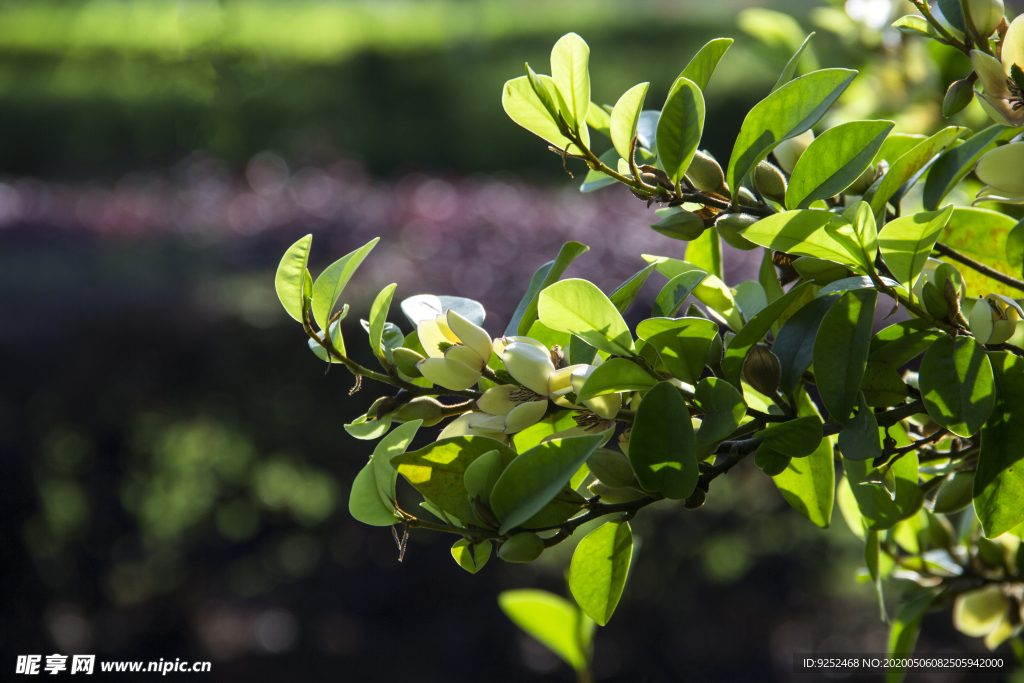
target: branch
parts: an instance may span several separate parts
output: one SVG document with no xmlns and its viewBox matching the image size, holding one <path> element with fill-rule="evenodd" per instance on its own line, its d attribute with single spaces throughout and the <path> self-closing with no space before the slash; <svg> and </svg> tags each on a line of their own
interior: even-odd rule
<svg viewBox="0 0 1024 683">
<path fill-rule="evenodd" d="M 1024 281 L 1013 277 L 1001 272 L 963 254 L 940 242 L 936 242 L 933 248 L 935 252 L 948 257 L 965 265 L 1003 284 L 1020 290 L 1024 290 Z"/>
</svg>

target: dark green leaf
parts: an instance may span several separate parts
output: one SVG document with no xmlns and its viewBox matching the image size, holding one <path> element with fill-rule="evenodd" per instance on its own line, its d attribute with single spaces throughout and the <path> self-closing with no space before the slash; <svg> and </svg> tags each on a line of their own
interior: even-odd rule
<svg viewBox="0 0 1024 683">
<path fill-rule="evenodd" d="M 677 388 L 668 382 L 661 382 L 649 390 L 643 398 L 635 416 L 630 438 L 629 458 L 640 484 L 647 491 L 660 493 L 670 499 L 685 499 L 693 493 L 699 476 L 697 464 L 695 439 L 687 407 Z"/>
<path fill-rule="evenodd" d="M 774 477 L 781 474 L 787 469 L 791 462 L 791 456 L 778 452 L 766 444 L 762 443 L 755 453 L 754 461 L 756 466 L 762 469 L 766 475 Z"/>
<path fill-rule="evenodd" d="M 699 238 L 705 231 L 704 219 L 692 212 L 680 209 L 670 213 L 664 218 L 656 223 L 650 224 L 651 228 L 657 232 L 673 239 L 689 241 Z"/>
<path fill-rule="evenodd" d="M 579 190 L 584 193 L 592 192 L 605 187 L 619 183 L 616 179 L 598 170 L 590 169 L 587 174 Z M 621 158 L 613 147 L 599 156 L 599 160 L 612 169 L 616 169 L 620 158 Z"/>
<path fill-rule="evenodd" d="M 642 270 L 627 280 L 609 295 L 609 298 L 619 312 L 624 314 L 626 310 L 634 300 L 652 272 L 656 269 L 656 263 L 650 263 Z"/>
<path fill-rule="evenodd" d="M 619 520 L 606 523 L 586 536 L 575 549 L 571 562 L 569 577 L 569 587 L 580 608 L 600 626 L 606 625 L 614 612 L 622 593 L 629 569 L 633 545 L 632 534 L 628 522 Z"/>
<path fill-rule="evenodd" d="M 666 368 L 677 378 L 689 384 L 696 384 L 703 372 L 708 351 L 718 331 L 718 326 L 707 318 L 651 318 L 640 323 L 637 328 L 638 335 L 657 351 Z"/>
<path fill-rule="evenodd" d="M 859 397 L 859 408 L 856 414 L 848 420 L 838 435 L 838 444 L 840 452 L 845 459 L 852 461 L 865 461 L 874 460 L 882 455 L 878 424 L 874 414 L 867 403 L 863 393 Z"/>
<path fill-rule="evenodd" d="M 780 390 L 787 395 L 796 388 L 804 373 L 812 364 L 814 341 L 823 318 L 828 311 L 839 299 L 839 294 L 814 299 L 796 312 L 780 329 L 772 346 L 772 353 L 780 360 L 781 372 Z"/>
<path fill-rule="evenodd" d="M 570 264 L 579 256 L 588 251 L 589 247 L 577 242 L 570 241 L 564 244 L 557 255 L 556 259 L 545 264 L 538 269 L 532 277 L 526 293 L 520 302 L 504 333 L 508 336 L 526 335 L 537 316 L 538 299 L 541 291 L 558 281 Z"/>
<path fill-rule="evenodd" d="M 783 496 L 797 511 L 819 527 L 827 528 L 830 524 L 835 495 L 835 469 L 833 457 L 833 437 L 824 437 L 813 453 L 807 457 L 791 459 L 786 469 L 772 478 Z M 797 397 L 796 406 L 798 416 L 814 416 L 820 419 L 817 409 L 805 391 L 801 389 Z"/>
<path fill-rule="evenodd" d="M 676 314 L 685 300 L 693 291 L 708 275 L 704 270 L 693 270 L 674 277 L 663 287 L 656 299 L 652 313 L 653 317 L 665 317 L 670 318 Z"/>
<path fill-rule="evenodd" d="M 919 633 L 921 619 L 936 596 L 936 590 L 928 590 L 913 597 L 901 606 L 892 622 L 887 650 L 887 656 L 892 659 L 894 664 L 899 664 L 913 653 Z M 887 673 L 886 683 L 900 683 L 904 678 L 906 671 L 905 667 L 897 666 L 889 669 Z"/>
<path fill-rule="evenodd" d="M 845 424 L 858 401 L 860 387 L 866 365 L 872 329 L 877 292 L 873 290 L 856 290 L 844 294 L 836 304 L 831 307 L 822 320 L 814 343 L 813 356 L 815 377 L 819 394 L 832 420 Z"/>
<path fill-rule="evenodd" d="M 1011 136 L 1016 133 L 1016 129 L 1009 129 L 1000 125 L 993 125 L 974 134 L 960 145 L 946 150 L 934 163 L 929 171 L 923 194 L 923 207 L 928 210 L 936 210 L 948 193 L 970 173 L 982 155 L 994 147 L 997 140 L 1009 131 Z"/>
<path fill-rule="evenodd" d="M 916 451 L 911 451 L 896 461 L 891 469 L 895 482 L 895 497 L 879 485 L 864 482 L 881 480 L 882 476 L 878 469 L 872 467 L 870 461 L 853 461 L 843 457 L 843 466 L 847 477 L 844 483 L 852 493 L 867 529 L 882 530 L 890 528 L 900 521 L 916 514 L 921 508 L 924 498 L 918 483 L 918 457 Z M 897 430 L 890 428 L 889 433 L 894 435 Z"/>
<path fill-rule="evenodd" d="M 755 433 L 755 437 L 762 439 L 763 443 L 772 449 L 793 458 L 807 457 L 817 449 L 823 437 L 823 424 L 821 418 L 815 415 L 808 415 L 783 422 L 774 423 L 765 429 Z"/>
<path fill-rule="evenodd" d="M 990 353 L 998 397 L 994 413 L 981 433 L 981 445 L 974 485 L 974 507 L 987 538 L 995 538 L 1024 521 L 1024 422 L 1020 419 L 1024 412 L 1024 360 L 1006 352 Z"/>
<path fill-rule="evenodd" d="M 678 184 L 686 172 L 702 137 L 705 113 L 705 105 L 703 95 L 699 86 L 688 78 L 680 76 L 671 87 L 659 120 L 656 134 L 659 161 L 674 184 Z"/>
<path fill-rule="evenodd" d="M 714 443 L 727 437 L 738 427 L 746 412 L 747 407 L 740 391 L 722 378 L 709 377 L 699 381 L 695 387 L 695 401 L 703 413 L 702 423 L 696 435 L 699 442 L 706 443 Z"/>
<path fill-rule="evenodd" d="M 955 339 L 947 335 L 935 341 L 925 354 L 920 365 L 919 378 L 921 395 L 929 415 L 937 422 L 959 436 L 968 437 L 974 435 L 992 414 L 995 404 L 994 381 L 992 366 L 984 348 L 971 337 L 959 337 Z"/>
</svg>

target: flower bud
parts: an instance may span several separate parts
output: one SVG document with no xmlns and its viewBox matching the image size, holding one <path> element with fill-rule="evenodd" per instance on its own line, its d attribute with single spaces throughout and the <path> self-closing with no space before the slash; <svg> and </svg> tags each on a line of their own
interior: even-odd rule
<svg viewBox="0 0 1024 683">
<path fill-rule="evenodd" d="M 781 377 L 781 368 L 779 360 L 764 344 L 758 344 L 750 349 L 744 361 L 742 368 L 743 375 L 746 380 L 754 389 L 768 397 L 773 397 L 778 389 Z"/>
<path fill-rule="evenodd" d="M 629 487 L 612 487 L 602 481 L 598 480 L 590 484 L 587 488 L 594 496 L 600 496 L 602 502 L 611 504 L 626 503 L 643 497 L 647 494 L 635 488 Z"/>
<path fill-rule="evenodd" d="M 814 140 L 814 134 L 811 129 L 801 134 L 792 138 L 783 141 L 772 150 L 776 160 L 781 168 L 788 174 L 792 174 L 798 160 Z"/>
<path fill-rule="evenodd" d="M 848 277 L 849 273 L 848 269 L 841 265 L 825 260 L 807 256 L 801 256 L 793 261 L 793 266 L 799 275 L 819 286 L 825 286 L 835 281 Z"/>
<path fill-rule="evenodd" d="M 503 543 L 498 550 L 498 556 L 508 562 L 531 562 L 537 559 L 542 553 L 545 547 L 544 542 L 536 533 L 526 532 L 514 535 Z"/>
<path fill-rule="evenodd" d="M 489 334 L 480 327 L 459 314 L 454 309 L 449 309 L 445 319 L 449 329 L 456 335 L 461 343 L 471 349 L 481 357 L 485 364 L 490 360 L 492 352 L 492 340 Z"/>
<path fill-rule="evenodd" d="M 414 399 L 399 407 L 393 414 L 394 422 L 407 422 L 415 420 L 423 420 L 422 426 L 427 427 L 434 426 L 444 418 L 443 405 L 431 397 L 423 396 Z"/>
<path fill-rule="evenodd" d="M 416 378 L 422 376 L 416 365 L 419 361 L 424 360 L 424 356 L 408 348 L 400 347 L 392 350 L 392 359 L 397 369 L 409 377 Z"/>
<path fill-rule="evenodd" d="M 754 178 L 756 186 L 763 196 L 780 204 L 784 203 L 787 187 L 787 183 L 785 177 L 780 170 L 773 165 L 766 161 L 761 161 L 755 169 Z"/>
<path fill-rule="evenodd" d="M 868 190 L 875 180 L 876 168 L 873 164 L 870 164 L 856 181 L 844 190 L 845 194 L 862 196 Z"/>
<path fill-rule="evenodd" d="M 721 335 L 716 334 L 712 340 L 707 353 L 705 364 L 714 372 L 716 376 L 721 377 L 723 373 L 721 366 L 723 358 L 724 348 Z"/>
<path fill-rule="evenodd" d="M 687 170 L 686 175 L 697 189 L 706 192 L 713 192 L 725 194 L 725 178 L 721 166 L 709 155 L 701 151 L 696 151 L 692 160 Z"/>
<path fill-rule="evenodd" d="M 671 212 L 661 220 L 649 225 L 653 230 L 668 237 L 684 241 L 691 241 L 701 236 L 706 228 L 703 218 L 692 212 L 680 209 Z"/>
<path fill-rule="evenodd" d="M 1003 0 L 966 0 L 967 8 L 974 26 L 980 38 L 986 38 L 992 35 L 1004 17 L 1005 11 Z"/>
<path fill-rule="evenodd" d="M 577 369 L 586 367 L 586 364 L 577 364 L 558 369 L 549 375 L 548 380 L 549 396 L 562 396 L 573 391 L 572 375 Z"/>
<path fill-rule="evenodd" d="M 941 290 L 945 290 L 947 281 L 953 285 L 956 297 L 961 300 L 965 292 L 963 276 L 957 268 L 948 263 L 941 263 L 935 270 L 933 277 L 929 279 Z"/>
<path fill-rule="evenodd" d="M 970 315 L 969 322 L 972 334 L 979 343 L 986 344 L 998 344 L 1006 342 L 1016 332 L 1016 325 L 1021 316 L 1021 308 L 1015 301 L 1000 295 L 990 294 L 975 303 Z"/>
<path fill-rule="evenodd" d="M 697 509 L 703 506 L 706 500 L 706 492 L 699 485 L 690 496 L 684 500 L 684 507 L 687 509 Z"/>
<path fill-rule="evenodd" d="M 737 196 L 738 202 L 740 205 L 753 206 L 757 206 L 759 202 L 756 196 L 746 187 L 740 187 Z"/>
<path fill-rule="evenodd" d="M 923 287 L 921 300 L 928 314 L 941 320 L 945 320 L 949 316 L 950 310 L 949 303 L 943 291 L 931 282 L 927 282 Z"/>
<path fill-rule="evenodd" d="M 964 509 L 971 503 L 973 496 L 973 488 L 975 476 L 973 472 L 957 472 L 941 484 L 935 498 L 933 510 L 936 513 L 950 514 Z"/>
<path fill-rule="evenodd" d="M 587 464 L 592 474 L 603 483 L 613 488 L 638 487 L 639 484 L 627 457 L 617 452 L 606 449 L 597 449 L 588 459 Z"/>
<path fill-rule="evenodd" d="M 944 98 L 942 110 L 944 117 L 948 118 L 958 113 L 968 106 L 973 101 L 974 95 L 974 91 L 973 84 L 966 79 L 962 79 L 954 82 L 950 85 Z"/>
<path fill-rule="evenodd" d="M 914 285 L 913 292 L 915 299 L 919 300 L 923 300 L 923 287 L 925 282 L 932 281 L 935 272 L 938 267 L 943 264 L 943 261 L 933 258 L 928 258 L 917 281 Z"/>
<path fill-rule="evenodd" d="M 628 458 L 629 450 L 629 443 L 631 431 L 631 428 L 626 428 L 620 435 L 618 439 L 618 445 L 623 454 Z M 631 405 L 631 409 L 635 410 L 636 406 Z"/>
<path fill-rule="evenodd" d="M 480 371 L 469 366 L 457 360 L 448 358 L 428 358 L 418 362 L 416 367 L 426 379 L 439 386 L 458 391 L 466 390 L 475 385 L 480 377 Z"/>
<path fill-rule="evenodd" d="M 758 245 L 751 242 L 742 236 L 741 231 L 757 222 L 759 218 L 750 214 L 738 213 L 729 213 L 718 216 L 715 225 L 721 237 L 730 245 L 738 249 L 749 251 L 758 248 Z"/>
</svg>

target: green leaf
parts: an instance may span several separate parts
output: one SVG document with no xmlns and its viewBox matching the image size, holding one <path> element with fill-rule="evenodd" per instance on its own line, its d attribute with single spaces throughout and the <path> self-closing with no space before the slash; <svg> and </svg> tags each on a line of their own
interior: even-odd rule
<svg viewBox="0 0 1024 683">
<path fill-rule="evenodd" d="M 951 204 L 940 211 L 924 212 L 898 218 L 888 223 L 878 235 L 878 243 L 883 261 L 900 284 L 910 292 L 917 280 L 939 235 L 953 214 L 954 208 Z"/>
<path fill-rule="evenodd" d="M 879 480 L 882 475 L 877 469 L 872 467 L 870 461 L 853 461 L 843 457 L 843 466 L 846 473 L 849 487 L 855 499 L 866 528 L 880 531 L 890 528 L 900 521 L 916 514 L 921 507 L 924 497 L 918 485 L 918 457 L 916 451 L 912 451 L 895 461 L 891 470 L 895 480 L 895 498 L 881 486 L 864 482 Z M 890 428 L 889 433 L 895 435 L 896 429 Z"/>
<path fill-rule="evenodd" d="M 791 80 L 795 74 L 804 51 L 809 45 L 811 39 L 816 34 L 812 31 L 806 38 L 787 63 L 771 92 L 776 91 Z"/>
<path fill-rule="evenodd" d="M 806 209 L 816 200 L 828 198 L 840 193 L 858 180 L 871 163 L 894 124 L 890 121 L 877 121 L 869 120 L 844 123 L 827 130 L 817 137 L 798 160 L 791 176 L 786 194 L 786 207 Z"/>
<path fill-rule="evenodd" d="M 932 38 L 933 34 L 930 32 L 931 26 L 924 17 L 916 15 L 906 15 L 893 22 L 892 26 L 902 33 L 918 37 Z"/>
<path fill-rule="evenodd" d="M 464 482 L 466 468 L 479 457 L 496 449 L 506 467 L 516 456 L 515 451 L 499 441 L 484 436 L 457 436 L 436 441 L 421 449 L 394 457 L 391 463 L 403 477 L 426 498 L 442 510 L 462 520 L 475 520 L 476 516 L 470 505 Z"/>
<path fill-rule="evenodd" d="M 680 209 L 671 211 L 660 221 L 649 225 L 653 230 L 670 238 L 685 241 L 695 240 L 701 237 L 706 231 L 704 219 L 692 212 Z"/>
<path fill-rule="evenodd" d="M 812 365 L 814 342 L 822 320 L 828 311 L 839 299 L 839 295 L 832 295 L 813 299 L 793 315 L 780 329 L 773 342 L 771 351 L 780 361 L 781 371 L 780 390 L 787 395 L 797 387 L 805 371 Z"/>
<path fill-rule="evenodd" d="M 894 324 L 882 330 L 872 338 L 869 348 L 869 361 L 884 363 L 897 368 L 905 364 L 927 349 L 933 342 L 945 333 L 930 327 L 929 323 L 920 319 L 913 319 Z"/>
<path fill-rule="evenodd" d="M 560 131 L 558 124 L 548 111 L 542 99 L 536 94 L 528 76 L 522 76 L 508 81 L 504 85 L 502 96 L 502 105 L 507 115 L 517 124 L 558 148 L 572 152 L 580 151 Z M 538 81 L 553 94 L 555 88 L 553 80 L 546 75 L 538 75 Z"/>
<path fill-rule="evenodd" d="M 643 489 L 650 492 L 657 492 L 671 499 L 685 499 L 694 492 L 699 474 L 697 464 L 695 439 L 687 407 L 677 388 L 668 382 L 660 382 L 645 394 L 636 412 L 630 438 L 629 459 Z"/>
<path fill-rule="evenodd" d="M 767 295 L 764 289 L 759 282 L 750 280 L 739 284 L 735 287 L 734 296 L 738 307 L 739 307 L 744 319 L 748 321 L 767 307 L 768 303 Z"/>
<path fill-rule="evenodd" d="M 775 423 L 766 428 L 755 433 L 755 437 L 759 438 L 772 449 L 786 454 L 794 458 L 800 458 L 808 456 L 818 448 L 823 438 L 823 422 L 817 415 L 808 415 L 783 422 Z"/>
<path fill-rule="evenodd" d="M 880 611 L 881 619 L 883 623 L 888 623 L 888 615 L 885 608 L 884 597 L 882 590 L 882 577 L 879 566 L 880 545 L 879 532 L 872 530 L 866 532 L 865 562 L 871 578 L 878 602 Z"/>
<path fill-rule="evenodd" d="M 834 437 L 824 437 L 816 448 L 807 458 L 793 458 L 783 472 L 773 477 L 775 484 L 788 503 L 811 522 L 822 528 L 827 528 L 830 524 L 835 495 L 835 468 L 833 460 Z M 801 390 L 797 398 L 796 408 L 798 416 L 814 416 L 820 419 L 817 409 L 805 391 Z"/>
<path fill-rule="evenodd" d="M 386 434 L 392 424 L 393 414 L 387 414 L 382 418 L 368 421 L 366 415 L 361 416 L 349 424 L 345 424 L 344 427 L 347 433 L 355 438 L 363 440 L 374 440 Z"/>
<path fill-rule="evenodd" d="M 686 76 L 680 76 L 673 84 L 663 107 L 656 134 L 659 161 L 674 184 L 678 184 L 686 172 L 702 137 L 705 114 L 705 103 L 700 87 Z"/>
<path fill-rule="evenodd" d="M 807 74 L 784 85 L 752 108 L 745 118 L 733 149 L 726 177 L 732 192 L 732 200 L 737 200 L 739 190 L 745 177 L 782 141 L 799 135 L 814 126 L 857 75 L 856 71 L 841 69 L 824 69 Z"/>
<path fill-rule="evenodd" d="M 371 461 L 366 464 L 353 481 L 349 499 L 349 511 L 353 518 L 365 524 L 373 526 L 390 526 L 402 520 L 383 500 L 377 486 L 374 470 L 374 463 Z"/>
<path fill-rule="evenodd" d="M 629 522 L 619 520 L 605 523 L 586 536 L 575 549 L 570 566 L 569 588 L 581 609 L 600 626 L 605 626 L 613 614 L 621 596 L 626 581 L 632 555 L 633 540 Z"/>
<path fill-rule="evenodd" d="M 719 62 L 734 41 L 730 38 L 718 38 L 710 41 L 701 48 L 681 73 L 680 77 L 686 78 L 693 82 L 703 91 L 706 87 Z"/>
<path fill-rule="evenodd" d="M 355 250 L 328 266 L 317 279 L 312 289 L 312 314 L 320 329 L 326 329 L 335 306 L 342 292 L 359 266 L 378 243 L 379 238 L 375 238 L 365 245 Z"/>
<path fill-rule="evenodd" d="M 886 204 L 907 182 L 913 178 L 939 153 L 955 141 L 967 128 L 951 126 L 942 130 L 921 142 L 893 162 L 885 176 L 865 194 L 864 199 L 869 202 L 876 217 L 880 222 L 884 219 Z"/>
<path fill-rule="evenodd" d="M 826 232 L 844 247 L 863 272 L 872 272 L 878 249 L 877 238 L 877 225 L 869 205 L 862 200 L 848 207 L 843 213 L 842 217 L 832 221 L 825 228 Z"/>
<path fill-rule="evenodd" d="M 1006 240 L 1005 261 L 1010 265 L 1011 269 L 1018 277 L 1024 273 L 1024 218 L 1010 230 Z"/>
<path fill-rule="evenodd" d="M 331 342 L 335 350 L 344 355 L 346 354 L 346 349 L 344 340 L 341 329 L 341 319 L 339 319 L 329 325 L 329 330 Z M 329 355 L 327 350 L 312 338 L 308 338 L 307 343 L 309 347 L 318 358 L 325 362 L 332 363 L 336 361 Z M 324 339 L 324 331 L 314 332 L 320 340 Z M 344 314 L 340 317 L 344 318 Z"/>
<path fill-rule="evenodd" d="M 1016 225 L 1016 219 L 1002 213 L 985 209 L 957 207 L 938 240 L 955 250 L 1003 273 L 1017 277 L 1022 275 L 1019 269 L 1015 270 L 1008 264 L 1006 249 L 1008 235 Z M 990 293 L 1001 294 L 1015 298 L 1020 296 L 1020 291 L 969 268 L 964 268 L 954 260 L 944 256 L 943 260 L 952 264 L 960 269 L 970 295 L 983 295 Z"/>
<path fill-rule="evenodd" d="M 648 389 L 659 381 L 648 372 L 635 362 L 622 358 L 613 358 L 596 367 L 587 379 L 577 396 L 580 401 L 585 401 L 603 395 L 628 391 L 643 391 Z"/>
<path fill-rule="evenodd" d="M 499 533 L 503 535 L 529 520 L 554 499 L 603 440 L 601 435 L 588 435 L 547 441 L 521 454 L 508 465 L 495 485 L 491 495 L 491 508 L 501 522 Z"/>
<path fill-rule="evenodd" d="M 900 607 L 891 625 L 887 650 L 887 656 L 892 659 L 894 663 L 898 664 L 913 653 L 920 629 L 921 619 L 936 596 L 938 591 L 928 590 L 914 596 Z M 901 683 L 905 676 L 906 668 L 899 666 L 888 669 L 886 683 Z"/>
<path fill-rule="evenodd" d="M 652 272 L 656 269 L 657 264 L 651 263 L 639 272 L 627 280 L 609 295 L 609 299 L 613 303 L 620 314 L 624 314 L 634 300 Z"/>
<path fill-rule="evenodd" d="M 754 461 L 756 466 L 762 469 L 766 475 L 774 477 L 785 471 L 788 467 L 792 460 L 791 456 L 775 450 L 766 444 L 762 443 L 758 447 L 755 453 Z"/>
<path fill-rule="evenodd" d="M 702 423 L 696 434 L 697 440 L 702 443 L 714 443 L 727 437 L 737 428 L 745 415 L 747 407 L 740 391 L 722 378 L 708 377 L 696 383 L 694 397 L 695 401 L 703 413 Z"/>
<path fill-rule="evenodd" d="M 974 485 L 974 506 L 987 538 L 995 538 L 1024 521 L 1024 448 L 1024 425 L 1021 420 L 1024 410 L 1024 360 L 1006 352 L 996 352 L 989 355 L 993 367 L 998 399 L 994 412 L 981 434 L 981 445 Z"/>
<path fill-rule="evenodd" d="M 742 365 L 751 348 L 762 340 L 770 329 L 772 325 L 804 288 L 811 284 L 805 282 L 794 287 L 781 298 L 769 305 L 743 326 L 730 343 L 725 353 L 722 364 L 726 379 L 737 388 L 741 388 Z"/>
<path fill-rule="evenodd" d="M 545 418 L 533 425 L 515 434 L 513 438 L 516 450 L 521 453 L 526 451 L 538 445 L 545 438 L 558 432 L 578 427 L 573 417 L 574 412 L 567 410 L 556 413 Z"/>
<path fill-rule="evenodd" d="M 858 401 L 860 387 L 867 361 L 877 294 L 876 290 L 855 290 L 845 294 L 831 307 L 822 320 L 814 343 L 813 358 L 818 392 L 832 420 L 845 424 Z"/>
<path fill-rule="evenodd" d="M 963 144 L 946 150 L 931 166 L 925 184 L 923 195 L 923 207 L 928 210 L 935 210 L 950 191 L 964 179 L 974 168 L 978 161 L 986 152 L 995 147 L 995 142 L 1006 134 L 1013 135 L 1017 131 L 997 124 L 980 131 L 965 140 Z"/>
<path fill-rule="evenodd" d="M 638 336 L 643 339 L 655 349 L 668 370 L 677 378 L 688 384 L 696 384 L 703 372 L 708 351 L 718 331 L 718 325 L 705 318 L 687 317 L 678 319 L 666 318 L 652 318 L 641 322 L 637 328 Z"/>
<path fill-rule="evenodd" d="M 768 303 L 774 302 L 783 296 L 784 293 L 773 263 L 771 251 L 765 248 L 759 271 L 758 281 L 765 293 Z M 777 333 L 777 329 L 773 327 L 773 335 Z"/>
<path fill-rule="evenodd" d="M 485 311 L 482 305 L 477 301 L 462 297 L 441 295 L 421 294 L 404 299 L 400 305 L 403 312 L 414 327 L 422 320 L 433 319 L 438 315 L 446 314 L 448 310 L 453 310 L 471 322 L 479 326 L 484 325 Z"/>
<path fill-rule="evenodd" d="M 369 337 L 371 349 L 376 357 L 386 364 L 386 357 L 382 345 L 382 341 L 386 320 L 395 289 L 398 285 L 393 283 L 384 288 L 378 295 L 371 306 L 369 326 Z"/>
<path fill-rule="evenodd" d="M 720 278 L 709 274 L 692 292 L 697 299 L 715 311 L 727 321 L 729 325 L 737 329 L 743 324 L 731 291 Z M 655 263 L 658 271 L 667 278 L 671 279 L 683 273 L 701 269 L 693 264 L 678 259 L 642 254 L 642 258 L 649 263 Z"/>
<path fill-rule="evenodd" d="M 838 216 L 822 210 L 804 209 L 783 212 L 764 218 L 742 230 L 741 234 L 745 239 L 776 251 L 819 258 L 850 266 L 859 266 L 859 260 L 852 257 L 839 241 L 826 232 L 826 227 L 832 220 L 842 220 Z"/>
<path fill-rule="evenodd" d="M 586 120 L 587 125 L 610 139 L 611 135 L 610 130 L 610 113 L 605 109 L 610 109 L 610 107 L 603 108 L 591 101 Z"/>
<path fill-rule="evenodd" d="M 869 356 L 861 386 L 867 403 L 870 407 L 887 407 L 902 404 L 909 395 L 909 391 L 898 370 L 899 366 L 871 360 Z"/>
<path fill-rule="evenodd" d="M 870 461 L 883 455 L 880 440 L 878 423 L 862 392 L 859 396 L 859 408 L 856 415 L 848 420 L 838 436 L 838 443 L 839 449 L 844 458 L 851 461 Z"/>
<path fill-rule="evenodd" d="M 665 317 L 670 318 L 676 314 L 686 299 L 701 282 L 707 277 L 708 273 L 702 270 L 693 270 L 674 277 L 662 288 L 657 297 L 651 314 L 656 317 Z"/>
<path fill-rule="evenodd" d="M 476 544 L 471 544 L 469 540 L 463 538 L 458 541 L 452 546 L 451 553 L 456 562 L 464 569 L 472 574 L 477 573 L 487 562 L 491 554 L 491 545 L 490 541 L 486 541 Z"/>
<path fill-rule="evenodd" d="M 591 82 L 588 69 L 590 50 L 586 42 L 577 33 L 568 33 L 557 41 L 551 52 L 551 65 L 552 77 L 561 100 L 567 106 L 559 108 L 570 127 L 585 123 L 590 105 Z"/>
<path fill-rule="evenodd" d="M 542 290 L 539 296 L 538 309 L 540 321 L 555 330 L 569 333 L 579 337 L 596 348 L 613 355 L 635 355 L 635 350 L 632 335 L 614 304 L 591 282 L 580 279 L 568 279 L 556 283 Z"/>
<path fill-rule="evenodd" d="M 563 245 L 555 259 L 546 263 L 537 270 L 532 277 L 526 292 L 513 315 L 504 334 L 508 336 L 526 335 L 533 324 L 537 319 L 538 299 L 541 291 L 558 281 L 570 264 L 578 257 L 589 250 L 587 246 L 577 242 L 571 241 Z"/>
<path fill-rule="evenodd" d="M 710 226 L 704 230 L 702 234 L 687 245 L 685 254 L 686 260 L 696 266 L 721 279 L 724 277 L 723 272 L 721 246 L 721 240 L 716 226 Z"/>
<path fill-rule="evenodd" d="M 584 193 L 592 192 L 605 187 L 619 183 L 616 179 L 598 170 L 590 169 L 587 174 L 579 190 Z M 599 156 L 599 160 L 612 169 L 616 169 L 621 158 L 615 149 L 611 148 Z"/>
<path fill-rule="evenodd" d="M 566 600 L 549 592 L 533 589 L 503 591 L 498 597 L 498 603 L 505 614 L 521 629 L 553 652 L 577 671 L 581 671 L 587 668 L 587 656 L 594 625 L 579 609 Z"/>
<path fill-rule="evenodd" d="M 922 399 L 929 415 L 938 423 L 958 436 L 967 437 L 974 435 L 982 426 L 993 412 L 995 401 L 993 368 L 983 346 L 979 345 L 973 338 L 964 336 L 955 338 L 945 335 L 934 342 L 925 354 L 920 365 L 919 380 Z"/>
<path fill-rule="evenodd" d="M 637 126 L 644 101 L 650 84 L 645 82 L 632 87 L 623 94 L 617 102 L 610 117 L 610 134 L 614 147 L 621 158 L 629 160 L 631 142 L 637 131 Z"/>
<path fill-rule="evenodd" d="M 378 488 L 387 501 L 396 501 L 396 482 L 398 474 L 391 462 L 392 458 L 404 454 L 422 424 L 422 420 L 414 420 L 402 424 L 397 427 L 377 443 L 370 460 L 373 465 Z"/>
<path fill-rule="evenodd" d="M 275 279 L 275 287 L 279 298 L 285 309 L 292 318 L 303 323 L 304 299 L 304 286 L 309 253 L 312 237 L 311 233 L 302 238 L 292 245 L 285 253 L 279 265 Z"/>
</svg>

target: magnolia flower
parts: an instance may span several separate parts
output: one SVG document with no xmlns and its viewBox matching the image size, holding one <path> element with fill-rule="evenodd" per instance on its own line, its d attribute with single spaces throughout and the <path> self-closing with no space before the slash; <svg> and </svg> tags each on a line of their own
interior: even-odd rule
<svg viewBox="0 0 1024 683">
<path fill-rule="evenodd" d="M 979 343 L 986 344 L 999 344 L 1007 341 L 1015 333 L 1017 321 L 1024 316 L 1024 309 L 1014 300 L 1006 296 L 995 294 L 989 294 L 985 298 L 978 300 L 971 312 L 969 321 L 971 332 Z"/>
<path fill-rule="evenodd" d="M 526 337 L 515 337 L 514 341 L 504 338 L 495 342 L 494 349 L 502 348 L 500 354 L 506 370 L 520 385 L 508 384 L 495 386 L 487 390 L 477 401 L 477 407 L 481 412 L 472 414 L 469 424 L 474 428 L 494 430 L 506 434 L 513 434 L 529 427 L 541 420 L 548 410 L 548 398 L 552 391 L 550 379 L 556 372 L 550 353 L 540 342 Z"/>
<path fill-rule="evenodd" d="M 417 326 L 418 337 L 429 358 L 417 362 L 416 367 L 425 378 L 437 385 L 454 390 L 466 390 L 476 384 L 492 353 L 492 341 L 487 332 L 453 310 L 448 310 L 447 315 L 438 315 L 433 319 L 421 320 Z"/>
<path fill-rule="evenodd" d="M 1016 127 L 1024 125 L 1024 15 L 1020 15 L 1011 23 L 1002 43 L 1001 62 L 990 55 L 975 49 L 971 52 L 972 66 L 983 84 L 983 91 L 980 95 L 980 102 L 992 119 L 997 123 L 1008 126 Z"/>
<path fill-rule="evenodd" d="M 1017 142 L 998 147 L 985 154 L 978 162 L 975 168 L 975 172 L 979 179 L 987 185 L 979 193 L 977 201 L 998 201 L 1006 203 L 1024 203 L 1024 142 Z M 1021 108 L 1022 122 L 1024 124 L 1024 108 Z"/>
</svg>

